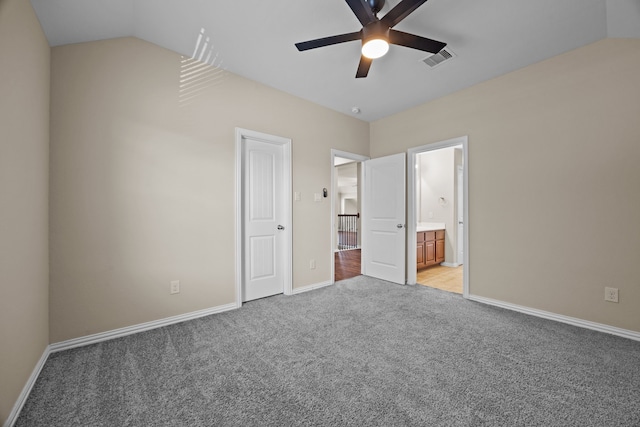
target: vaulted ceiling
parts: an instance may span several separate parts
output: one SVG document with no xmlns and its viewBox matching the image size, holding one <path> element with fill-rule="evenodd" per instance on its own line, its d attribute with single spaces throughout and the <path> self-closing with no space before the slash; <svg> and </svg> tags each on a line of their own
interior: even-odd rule
<svg viewBox="0 0 640 427">
<path fill-rule="evenodd" d="M 194 55 L 220 68 L 366 121 L 376 120 L 606 37 L 640 37 L 640 0 L 429 0 L 394 28 L 445 42 L 455 57 L 432 69 L 422 61 L 430 54 L 400 46 L 392 46 L 387 55 L 374 61 L 367 79 L 355 79 L 362 43 L 356 41 L 300 52 L 293 46 L 296 42 L 356 31 L 362 27 L 344 0 L 225 0 L 31 0 L 51 46 L 128 36 L 134 36 L 190 57 Z M 383 16 L 401 0 L 388 0 L 379 17 Z"/>
</svg>

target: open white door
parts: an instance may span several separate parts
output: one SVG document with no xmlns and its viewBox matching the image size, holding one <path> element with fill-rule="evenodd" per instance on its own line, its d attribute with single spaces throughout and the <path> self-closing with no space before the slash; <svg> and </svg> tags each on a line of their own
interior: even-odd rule
<svg viewBox="0 0 640 427">
<path fill-rule="evenodd" d="M 405 227 L 405 153 L 364 161 L 364 190 L 363 227 L 362 262 L 363 274 L 400 284 L 406 284 L 405 265 L 406 232 Z"/>
</svg>

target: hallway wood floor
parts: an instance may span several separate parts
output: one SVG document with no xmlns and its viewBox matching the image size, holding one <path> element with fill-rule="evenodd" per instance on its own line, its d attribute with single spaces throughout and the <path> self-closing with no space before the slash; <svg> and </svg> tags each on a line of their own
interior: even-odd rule
<svg viewBox="0 0 640 427">
<path fill-rule="evenodd" d="M 355 249 L 353 250 L 347 250 L 335 252 L 335 275 L 334 280 L 338 281 L 357 276 L 361 274 L 361 249 Z"/>
</svg>

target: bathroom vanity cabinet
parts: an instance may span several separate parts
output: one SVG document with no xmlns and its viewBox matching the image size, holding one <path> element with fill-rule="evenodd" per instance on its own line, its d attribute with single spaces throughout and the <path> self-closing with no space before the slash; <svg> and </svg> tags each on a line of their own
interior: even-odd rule
<svg viewBox="0 0 640 427">
<path fill-rule="evenodd" d="M 444 262 L 445 256 L 445 229 L 440 230 L 420 231 L 417 234 L 417 269 L 421 269 Z"/>
</svg>

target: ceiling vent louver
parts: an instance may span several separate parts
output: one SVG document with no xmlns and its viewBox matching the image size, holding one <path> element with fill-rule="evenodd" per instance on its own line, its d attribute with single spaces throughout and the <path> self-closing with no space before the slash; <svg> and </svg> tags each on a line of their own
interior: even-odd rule
<svg viewBox="0 0 640 427">
<path fill-rule="evenodd" d="M 423 62 L 431 68 L 433 68 L 455 57 L 455 54 L 451 50 L 447 48 L 443 48 L 441 51 L 435 54 L 424 59 Z"/>
</svg>

